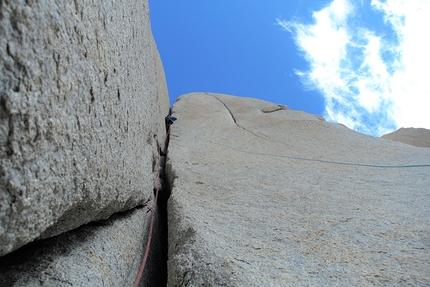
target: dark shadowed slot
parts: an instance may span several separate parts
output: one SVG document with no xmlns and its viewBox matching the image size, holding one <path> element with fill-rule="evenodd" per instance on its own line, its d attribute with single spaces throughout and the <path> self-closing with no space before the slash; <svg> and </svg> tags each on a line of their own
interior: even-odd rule
<svg viewBox="0 0 430 287">
<path fill-rule="evenodd" d="M 147 286 L 167 286 L 167 275 L 168 235 L 167 212 L 167 203 L 171 192 L 171 188 L 167 179 L 166 170 L 166 162 L 169 140 L 168 134 L 164 146 L 160 148 L 160 167 L 161 189 L 158 195 L 157 210 L 156 210 L 154 227 L 150 250 L 147 263 L 141 280 L 139 285 L 140 287 Z M 145 238 L 144 243 L 146 248 L 147 241 Z M 168 125 L 165 129 L 169 129 Z"/>
<path fill-rule="evenodd" d="M 83 245 L 87 242 L 91 242 L 96 236 L 97 232 L 102 229 L 112 225 L 117 220 L 129 217 L 135 212 L 135 209 L 123 212 L 119 212 L 113 215 L 107 220 L 94 221 L 68 232 L 52 237 L 40 240 L 29 243 L 10 253 L 0 257 L 0 286 L 13 286 L 21 276 L 27 276 L 30 278 L 37 278 L 40 274 L 41 270 L 48 270 L 53 263 L 58 258 L 72 256 L 73 250 Z M 69 267 L 73 270 L 73 265 Z"/>
</svg>

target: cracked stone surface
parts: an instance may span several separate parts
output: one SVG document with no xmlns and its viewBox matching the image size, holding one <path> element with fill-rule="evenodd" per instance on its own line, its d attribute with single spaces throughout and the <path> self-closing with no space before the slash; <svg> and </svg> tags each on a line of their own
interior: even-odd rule
<svg viewBox="0 0 430 287">
<path fill-rule="evenodd" d="M 141 223 L 147 221 L 149 215 L 145 207 L 114 215 L 106 221 L 101 221 L 87 225 L 61 235 L 31 244 L 0 258 L 0 286 L 30 286 L 34 287 L 39 286 L 132 286 L 138 272 L 144 251 L 142 240 L 145 236 L 147 231 L 147 225 Z"/>
<path fill-rule="evenodd" d="M 54 0 L 32 1 L 17 0 L 13 1 L 2 1 L 0 7 L 0 59 L 1 63 L 0 84 L 0 255 L 4 255 L 37 238 L 45 238 L 57 235 L 92 221 L 106 219 L 114 213 L 130 209 L 141 204 L 152 195 L 156 173 L 154 169 L 157 149 L 165 134 L 164 118 L 170 109 L 163 69 L 152 35 L 147 1 L 66 1 Z"/>
<path fill-rule="evenodd" d="M 430 150 L 411 146 L 365 135 L 351 130 L 342 125 L 327 122 L 321 117 L 260 100 L 208 93 L 194 93 L 181 96 L 173 106 L 172 115 L 178 118 L 171 130 L 167 168 L 172 191 L 168 204 L 169 227 L 168 286 L 315 286 L 426 286 L 430 284 L 430 194 Z"/>
<path fill-rule="evenodd" d="M 422 128 L 401 128 L 389 134 L 382 135 L 382 139 L 383 138 L 394 141 L 398 141 L 407 144 L 419 147 L 425 147 L 430 148 L 430 130 Z"/>
</svg>

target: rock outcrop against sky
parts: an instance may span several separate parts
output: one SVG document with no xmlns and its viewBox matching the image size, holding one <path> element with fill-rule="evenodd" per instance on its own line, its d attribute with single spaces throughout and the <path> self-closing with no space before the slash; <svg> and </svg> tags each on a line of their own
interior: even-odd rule
<svg viewBox="0 0 430 287">
<path fill-rule="evenodd" d="M 316 286 L 429 285 L 430 255 L 430 176 L 430 150 L 397 143 L 355 132 L 342 125 L 326 122 L 323 118 L 300 111 L 293 111 L 284 106 L 254 99 L 207 93 L 194 93 L 181 96 L 173 107 L 173 115 L 179 119 L 172 127 L 167 166 L 172 192 L 168 205 L 169 225 L 168 286 L 195 286 L 203 284 L 218 286 Z"/>
<path fill-rule="evenodd" d="M 425 147 L 430 148 L 430 130 L 422 128 L 400 128 L 394 132 L 386 134 L 381 137 L 389 140 L 402 142 L 407 144 L 419 147 Z"/>
</svg>

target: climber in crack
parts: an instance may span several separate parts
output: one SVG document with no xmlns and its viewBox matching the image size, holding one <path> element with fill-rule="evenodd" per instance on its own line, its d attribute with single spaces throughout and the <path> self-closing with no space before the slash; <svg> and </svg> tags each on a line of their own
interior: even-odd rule
<svg viewBox="0 0 430 287">
<path fill-rule="evenodd" d="M 169 131 L 170 127 L 177 119 L 176 117 L 169 115 L 168 114 L 165 118 L 165 120 L 166 130 Z M 166 156 L 166 154 L 162 151 L 161 147 L 158 147 L 158 151 L 160 156 Z"/>
</svg>

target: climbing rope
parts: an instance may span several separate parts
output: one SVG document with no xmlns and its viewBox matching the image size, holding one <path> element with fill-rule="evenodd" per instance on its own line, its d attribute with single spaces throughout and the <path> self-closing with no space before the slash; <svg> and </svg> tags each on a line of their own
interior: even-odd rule
<svg viewBox="0 0 430 287">
<path fill-rule="evenodd" d="M 259 152 L 249 151 L 243 150 L 224 143 L 221 143 L 208 140 L 201 140 L 216 145 L 223 146 L 236 151 L 249 154 L 285 158 L 299 160 L 304 161 L 308 161 L 332 164 L 367 167 L 382 168 L 409 168 L 426 167 L 430 167 L 430 164 L 407 164 L 391 165 L 369 164 L 361 163 L 345 162 L 308 158 L 277 154 Z M 152 207 L 147 208 L 152 212 L 151 219 L 150 228 L 147 241 L 145 253 L 137 276 L 133 287 L 138 287 L 145 268 L 146 262 L 149 255 L 150 247 L 152 236 L 155 215 L 157 204 L 159 189 L 159 185 L 157 185 L 155 193 L 155 199 Z M 166 147 L 166 143 L 170 132 L 170 127 L 176 119 L 175 117 L 171 116 L 167 116 L 165 119 L 167 131 L 163 143 L 162 147 Z M 161 182 L 161 156 L 162 152 L 160 147 L 158 154 L 158 171 L 159 169 L 158 178 L 159 182 Z"/>
<path fill-rule="evenodd" d="M 152 236 L 156 209 L 157 205 L 158 197 L 159 190 L 161 186 L 161 156 L 163 152 L 162 149 L 166 149 L 167 145 L 167 141 L 170 131 L 170 126 L 177 118 L 170 116 L 165 117 L 166 128 L 167 130 L 163 143 L 158 150 L 158 183 L 155 189 L 155 198 L 152 207 L 147 207 L 151 212 L 151 219 L 150 228 L 147 241 L 146 248 L 142 262 L 133 287 L 137 287 L 139 284 L 144 271 L 147 259 L 149 255 L 150 248 Z"/>
<path fill-rule="evenodd" d="M 383 168 L 409 168 L 426 167 L 430 167 L 430 164 L 410 164 L 390 165 L 368 164 L 362 163 L 344 162 L 319 159 L 308 158 L 277 154 L 266 153 L 250 151 L 243 150 L 232 146 L 227 144 L 212 141 L 208 140 L 207 142 L 213 144 L 220 145 L 231 149 L 237 151 L 244 153 L 257 155 L 277 157 L 286 158 L 304 161 L 310 161 L 324 163 L 341 165 L 358 166 L 366 167 Z"/>
</svg>

